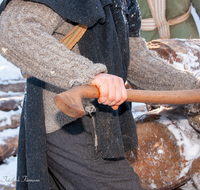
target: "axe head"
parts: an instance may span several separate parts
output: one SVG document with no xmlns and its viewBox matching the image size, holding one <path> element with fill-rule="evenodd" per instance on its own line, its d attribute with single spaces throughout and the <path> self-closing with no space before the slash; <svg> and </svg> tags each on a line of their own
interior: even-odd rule
<svg viewBox="0 0 200 190">
<path fill-rule="evenodd" d="M 80 96 L 76 96 L 75 94 L 68 93 L 62 92 L 64 93 L 57 94 L 55 98 L 54 99 L 56 105 L 61 111 L 69 116 L 76 118 L 80 118 L 85 115 L 85 112 L 82 103 L 82 98 Z"/>
</svg>

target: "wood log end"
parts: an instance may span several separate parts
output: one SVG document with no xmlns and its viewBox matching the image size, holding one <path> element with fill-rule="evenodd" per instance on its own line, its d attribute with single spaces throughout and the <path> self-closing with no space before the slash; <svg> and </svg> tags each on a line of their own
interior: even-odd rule
<svg viewBox="0 0 200 190">
<path fill-rule="evenodd" d="M 196 159 L 195 159 L 192 164 L 190 172 L 191 179 L 193 182 L 197 190 L 200 190 L 200 157 Z"/>
</svg>

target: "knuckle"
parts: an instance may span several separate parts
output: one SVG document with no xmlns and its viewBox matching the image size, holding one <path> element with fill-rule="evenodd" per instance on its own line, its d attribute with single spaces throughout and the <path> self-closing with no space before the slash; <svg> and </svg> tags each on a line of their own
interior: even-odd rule
<svg viewBox="0 0 200 190">
<path fill-rule="evenodd" d="M 98 102 L 98 103 L 102 103 L 102 104 L 107 100 L 103 97 L 99 97 Z"/>
<path fill-rule="evenodd" d="M 121 102 L 122 98 L 120 97 L 116 97 L 115 101 L 118 103 Z"/>
<path fill-rule="evenodd" d="M 102 91 L 104 92 L 101 92 L 100 96 L 101 98 L 105 98 L 108 97 L 108 92 L 106 91 Z"/>
<path fill-rule="evenodd" d="M 109 96 L 108 100 L 111 102 L 115 101 L 115 99 L 116 99 L 114 95 L 110 96 Z"/>
</svg>

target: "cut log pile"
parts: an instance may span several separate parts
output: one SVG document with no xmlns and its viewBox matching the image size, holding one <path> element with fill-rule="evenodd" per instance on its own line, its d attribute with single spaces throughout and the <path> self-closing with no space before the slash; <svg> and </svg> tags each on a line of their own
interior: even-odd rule
<svg viewBox="0 0 200 190">
<path fill-rule="evenodd" d="M 17 154 L 18 140 L 18 135 L 14 135 L 16 136 L 11 136 L 6 139 L 2 140 L 5 142 L 3 143 L 1 143 L 0 148 L 0 160 L 3 161 L 5 159 L 11 157 L 9 156 L 13 156 Z"/>
<path fill-rule="evenodd" d="M 200 190 L 200 112 L 200 105 L 194 105 L 192 111 L 184 108 L 180 106 L 175 108 L 169 107 L 161 107 L 161 105 L 147 105 L 148 110 L 152 110 L 146 114 L 139 116 L 136 120 L 139 143 L 139 145 L 137 149 L 127 152 L 126 156 L 129 162 L 139 176 L 143 187 L 147 189 L 164 190 L 169 190 L 177 188 L 177 190 L 182 190 L 181 185 L 184 184 L 190 180 L 194 189 Z M 147 44 L 148 48 L 156 52 L 158 56 L 168 61 L 169 64 L 172 64 L 180 69 L 184 69 L 189 70 L 194 73 L 196 77 L 200 77 L 200 40 L 198 39 L 193 40 L 173 39 L 166 40 L 154 40 L 148 43 Z"/>
<path fill-rule="evenodd" d="M 15 92 L 24 92 L 25 85 L 24 80 L 16 80 L 14 81 L 16 82 L 12 81 L 14 83 L 5 82 L 2 84 L 0 84 L 0 87 L 1 91 L 6 92 L 10 92 L 8 91 Z"/>
<path fill-rule="evenodd" d="M 14 80 L 10 81 L 3 81 L 0 85 L 0 162 L 2 162 L 7 158 L 8 158 L 17 154 L 18 142 L 18 136 L 15 131 L 13 134 L 13 131 L 17 129 L 19 127 L 20 123 L 21 110 L 24 93 L 25 85 L 25 80 Z"/>
<path fill-rule="evenodd" d="M 160 57 L 166 60 L 171 64 L 179 67 L 179 68 L 188 70 L 194 72 L 195 74 L 199 74 L 200 70 L 200 39 L 169 39 L 163 40 L 165 39 L 159 40 L 161 39 L 157 40 L 154 40 L 147 43 L 147 47 L 151 50 L 155 51 Z"/>
<path fill-rule="evenodd" d="M 161 107 L 161 108 L 154 110 L 136 118 L 137 131 L 138 135 L 139 145 L 135 150 L 132 150 L 126 153 L 126 157 L 135 171 L 140 177 L 141 183 L 146 189 L 165 190 L 172 190 L 180 186 L 190 180 L 192 180 L 197 190 L 200 190 L 200 184 L 198 180 L 200 179 L 200 169 L 196 166 L 200 164 L 200 160 L 196 158 L 200 157 L 200 134 L 194 130 L 188 121 L 187 117 L 182 110 L 175 108 L 169 108 Z"/>
</svg>

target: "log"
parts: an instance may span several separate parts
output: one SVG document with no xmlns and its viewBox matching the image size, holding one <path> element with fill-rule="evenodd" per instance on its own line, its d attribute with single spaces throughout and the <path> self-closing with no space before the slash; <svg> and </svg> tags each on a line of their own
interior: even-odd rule
<svg viewBox="0 0 200 190">
<path fill-rule="evenodd" d="M 191 179 L 193 182 L 193 183 L 197 190 L 200 190 L 200 157 L 196 159 L 195 159 L 192 164 L 190 173 Z"/>
<path fill-rule="evenodd" d="M 168 61 L 169 64 L 171 64 L 180 69 L 184 69 L 193 72 L 196 77 L 200 77 L 200 39 L 159 39 L 157 40 L 153 40 L 149 42 L 147 42 L 147 47 L 151 50 L 152 50 L 158 53 L 156 54 L 163 59 Z M 147 110 L 150 111 L 154 109 L 159 106 L 148 104 L 147 106 Z"/>
<path fill-rule="evenodd" d="M 11 123 L 9 124 L 6 123 L 7 119 L 8 118 L 2 119 L 0 119 L 0 132 L 1 132 L 6 129 L 13 129 L 17 128 L 20 124 L 20 119 L 21 115 L 19 112 L 17 115 L 13 115 L 10 117 Z"/>
<path fill-rule="evenodd" d="M 190 142 L 190 138 L 191 139 L 198 143 L 193 145 L 198 147 L 200 152 L 200 141 L 199 137 L 197 133 L 188 123 L 187 118 L 181 110 L 173 108 L 160 108 L 136 118 L 137 131 L 138 135 L 138 140 L 139 146 L 135 149 L 127 152 L 126 157 L 130 164 L 133 168 L 136 173 L 140 176 L 140 181 L 143 187 L 147 189 L 162 190 L 171 190 L 176 188 L 187 182 L 190 178 L 189 172 L 189 168 L 194 158 L 187 155 L 188 147 L 185 142 L 186 138 L 191 144 L 191 150 L 194 142 Z M 193 151 L 195 157 L 199 152 Z"/>
<path fill-rule="evenodd" d="M 188 112 L 188 120 L 191 125 L 191 127 L 192 125 L 194 129 L 195 128 L 200 134 L 200 116 L 199 112 L 195 113 L 192 113 Z"/>
<path fill-rule="evenodd" d="M 185 115 L 187 115 L 188 120 L 190 124 L 194 129 L 200 133 L 200 104 L 196 104 L 192 105 L 187 105 L 185 108 Z"/>
<path fill-rule="evenodd" d="M 16 190 L 16 187 L 11 186 L 3 185 L 0 184 L 0 189 L 3 190 Z"/>
<path fill-rule="evenodd" d="M 1 91 L 6 92 L 10 92 L 8 91 L 15 92 L 24 92 L 25 88 L 25 81 L 20 81 L 22 82 L 10 83 L 0 84 L 0 87 Z"/>
<path fill-rule="evenodd" d="M 191 180 L 189 181 L 185 184 L 183 185 L 178 188 L 174 189 L 175 190 L 197 190 L 194 186 L 193 182 Z"/>
<path fill-rule="evenodd" d="M 158 56 L 166 60 L 171 64 L 176 65 L 178 62 L 180 67 L 182 64 L 182 68 L 193 72 L 199 72 L 200 70 L 200 39 L 159 39 L 157 40 L 153 40 L 147 43 L 147 47 L 151 50 L 157 52 Z"/>
<path fill-rule="evenodd" d="M 17 136 L 6 138 L 8 139 L 5 139 L 3 144 L 0 144 L 0 162 L 1 162 L 5 159 L 11 157 L 9 156 L 13 156 L 17 154 L 18 146 L 18 136 L 16 135 Z"/>
<path fill-rule="evenodd" d="M 198 77 L 200 76 L 200 39 L 160 39 L 158 40 L 154 40 L 147 43 L 147 47 L 151 50 L 157 52 L 157 55 L 162 58 L 166 60 L 171 64 L 172 64 L 177 67 L 177 63 L 184 69 L 188 70 L 192 72 Z M 194 111 L 193 107 L 193 111 L 187 111 L 188 120 L 190 124 L 193 128 L 199 132 L 200 132 L 200 106 Z M 154 109 L 158 106 L 147 105 L 149 111 Z"/>
<path fill-rule="evenodd" d="M 1 111 L 5 111 L 18 110 L 19 105 L 21 107 L 22 102 L 23 100 L 23 96 L 20 96 L 18 97 L 2 98 L 0 98 L 0 109 Z"/>
<path fill-rule="evenodd" d="M 0 92 L 0 99 L 5 98 L 9 98 L 13 97 L 24 96 L 24 92 L 13 92 L 9 91 L 8 93 L 4 92 L 2 92 L 4 93 Z"/>
</svg>

